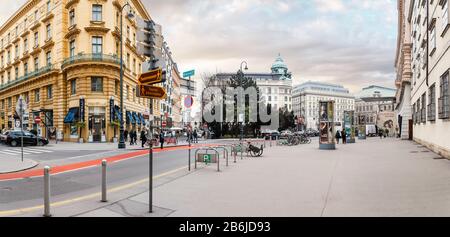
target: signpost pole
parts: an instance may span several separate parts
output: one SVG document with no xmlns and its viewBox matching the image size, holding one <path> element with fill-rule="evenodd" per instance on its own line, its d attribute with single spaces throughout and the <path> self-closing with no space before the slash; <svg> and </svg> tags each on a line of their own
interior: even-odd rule
<svg viewBox="0 0 450 237">
<path fill-rule="evenodd" d="M 152 135 L 150 135 L 149 154 L 149 213 L 153 213 L 153 207 L 152 209 L 153 203 L 153 143 L 152 139 L 153 134 L 150 133 L 150 127 L 148 133 Z M 149 111 L 152 111 L 152 103 L 149 103 Z"/>
<path fill-rule="evenodd" d="M 23 130 L 23 99 L 21 96 L 19 99 L 20 115 L 19 113 L 20 118 L 21 134 L 21 159 L 22 163 L 24 161 L 23 154 L 23 135 L 24 137 Z"/>
</svg>

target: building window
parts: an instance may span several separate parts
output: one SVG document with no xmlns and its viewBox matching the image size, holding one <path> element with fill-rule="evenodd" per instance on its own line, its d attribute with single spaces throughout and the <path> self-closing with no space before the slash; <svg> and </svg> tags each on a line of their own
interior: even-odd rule
<svg viewBox="0 0 450 237">
<path fill-rule="evenodd" d="M 34 59 L 34 67 L 35 71 L 39 70 L 39 58 L 37 57 L 35 58 Z"/>
<path fill-rule="evenodd" d="M 12 107 L 12 99 L 10 96 L 8 99 L 8 107 Z"/>
<path fill-rule="evenodd" d="M 71 26 L 75 25 L 75 11 L 73 8 L 71 11 L 70 9 L 69 16 L 69 26 Z"/>
<path fill-rule="evenodd" d="M 69 45 L 70 53 L 70 57 L 74 57 L 75 55 L 75 41 L 74 39 L 70 41 Z"/>
<path fill-rule="evenodd" d="M 71 80 L 71 95 L 75 95 L 76 93 L 76 79 L 72 79 L 74 80 Z"/>
<path fill-rule="evenodd" d="M 448 28 L 450 24 L 450 20 L 448 12 L 448 0 L 445 0 L 445 2 L 442 8 L 442 24 L 443 34 L 445 34 L 445 33 Z"/>
<path fill-rule="evenodd" d="M 39 34 L 40 33 L 36 32 L 34 34 L 34 47 L 38 47 L 39 43 Z"/>
<path fill-rule="evenodd" d="M 92 7 L 92 21 L 102 21 L 102 5 L 94 4 Z"/>
<path fill-rule="evenodd" d="M 15 79 L 17 80 L 19 76 L 19 68 L 17 67 L 15 67 Z"/>
<path fill-rule="evenodd" d="M 435 99 L 436 101 L 435 92 L 435 84 L 433 84 L 430 88 L 428 94 L 428 104 L 427 115 L 428 121 L 435 121 L 436 117 L 436 108 Z"/>
<path fill-rule="evenodd" d="M 51 24 L 48 24 L 46 27 L 47 36 L 47 40 L 50 40 L 52 37 L 51 28 Z"/>
<path fill-rule="evenodd" d="M 431 49 L 430 56 L 433 55 L 436 50 L 436 27 L 433 26 L 432 31 L 431 29 L 430 38 L 431 36 L 430 41 L 431 41 L 430 43 Z"/>
<path fill-rule="evenodd" d="M 28 62 L 25 62 L 24 65 L 24 75 L 27 75 L 28 73 Z"/>
<path fill-rule="evenodd" d="M 11 53 L 12 52 L 8 51 L 7 56 L 7 63 L 9 64 L 11 61 Z"/>
<path fill-rule="evenodd" d="M 24 52 L 28 52 L 28 41 L 26 37 L 24 40 Z"/>
<path fill-rule="evenodd" d="M 130 95 L 129 86 L 127 84 L 126 88 L 127 98 L 127 100 L 130 100 Z"/>
<path fill-rule="evenodd" d="M 118 95 L 119 93 L 119 89 L 120 85 L 119 87 L 119 81 L 115 81 L 115 94 Z"/>
<path fill-rule="evenodd" d="M 35 102 L 39 102 L 40 100 L 40 91 L 41 90 L 37 89 L 35 91 Z"/>
<path fill-rule="evenodd" d="M 103 92 L 103 78 L 101 77 L 92 77 L 91 80 L 91 91 L 94 92 Z"/>
<path fill-rule="evenodd" d="M 50 12 L 51 10 L 51 1 L 47 1 L 47 12 Z"/>
<path fill-rule="evenodd" d="M 51 51 L 48 51 L 46 54 L 46 65 L 49 66 L 51 65 Z"/>
<path fill-rule="evenodd" d="M 15 47 L 15 59 L 18 59 L 19 57 L 19 47 L 17 44 Z"/>
<path fill-rule="evenodd" d="M 439 118 L 442 119 L 446 119 L 450 118 L 450 111 L 449 106 L 450 108 L 449 97 L 449 72 L 447 71 L 440 79 L 440 97 L 438 101 L 438 108 Z"/>
<path fill-rule="evenodd" d="M 7 82 L 9 83 L 11 80 L 11 74 L 9 70 L 7 73 Z"/>
<path fill-rule="evenodd" d="M 94 36 L 93 38 L 92 36 L 92 53 L 95 54 L 102 54 L 102 37 L 98 36 Z"/>
<path fill-rule="evenodd" d="M 50 86 L 47 86 L 47 99 L 52 99 L 53 96 L 52 85 L 48 85 Z"/>
<path fill-rule="evenodd" d="M 421 112 L 421 121 L 422 123 L 426 123 L 426 94 L 425 92 L 422 96 L 421 107 L 420 114 Z"/>
</svg>

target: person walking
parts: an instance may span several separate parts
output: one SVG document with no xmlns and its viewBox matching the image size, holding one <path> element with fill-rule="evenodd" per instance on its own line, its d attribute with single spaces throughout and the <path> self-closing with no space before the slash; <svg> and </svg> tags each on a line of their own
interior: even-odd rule
<svg viewBox="0 0 450 237">
<path fill-rule="evenodd" d="M 381 140 L 383 137 L 383 131 L 384 130 L 380 129 L 378 130 L 378 134 Z"/>
<path fill-rule="evenodd" d="M 128 130 L 126 130 L 123 132 L 124 140 L 126 143 L 128 139 Z"/>
<path fill-rule="evenodd" d="M 347 136 L 345 129 L 343 129 L 341 133 L 342 141 L 343 144 L 346 144 L 347 142 L 346 134 Z"/>
<path fill-rule="evenodd" d="M 194 138 L 194 143 L 198 143 L 198 135 L 197 130 L 194 130 L 193 136 Z"/>
<path fill-rule="evenodd" d="M 147 141 L 146 133 L 145 130 L 142 130 L 140 135 L 140 139 L 142 144 L 142 147 L 143 149 Z"/>
<path fill-rule="evenodd" d="M 161 149 L 163 149 L 165 138 L 164 140 L 164 135 L 163 131 L 161 131 L 159 136 L 161 147 Z"/>
<path fill-rule="evenodd" d="M 341 136 L 341 134 L 339 130 L 335 133 L 337 134 L 335 136 L 337 143 L 338 144 L 339 144 Z"/>
</svg>

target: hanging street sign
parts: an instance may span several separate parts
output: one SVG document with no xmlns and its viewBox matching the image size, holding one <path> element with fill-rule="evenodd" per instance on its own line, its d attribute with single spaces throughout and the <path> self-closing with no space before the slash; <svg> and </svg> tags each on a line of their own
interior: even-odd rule
<svg viewBox="0 0 450 237">
<path fill-rule="evenodd" d="M 195 70 L 191 70 L 183 73 L 183 78 L 187 78 L 195 75 Z"/>
<path fill-rule="evenodd" d="M 167 94 L 165 90 L 161 87 L 152 86 L 144 85 L 138 85 L 137 88 L 137 96 L 142 98 L 157 99 L 163 99 L 167 98 Z"/>
<path fill-rule="evenodd" d="M 163 82 L 163 72 L 161 68 L 158 69 L 146 72 L 140 75 L 138 81 L 139 79 L 139 83 L 145 85 L 150 85 L 157 84 Z"/>
</svg>

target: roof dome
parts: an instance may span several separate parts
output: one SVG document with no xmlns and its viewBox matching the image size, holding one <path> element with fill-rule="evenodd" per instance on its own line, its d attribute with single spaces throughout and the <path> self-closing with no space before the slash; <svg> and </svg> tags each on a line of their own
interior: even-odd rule
<svg viewBox="0 0 450 237">
<path fill-rule="evenodd" d="M 281 70 L 278 69 L 285 69 L 287 70 L 288 68 L 284 61 L 281 57 L 280 54 L 279 54 L 274 63 L 273 63 L 271 68 L 273 72 L 277 72 Z"/>
</svg>

